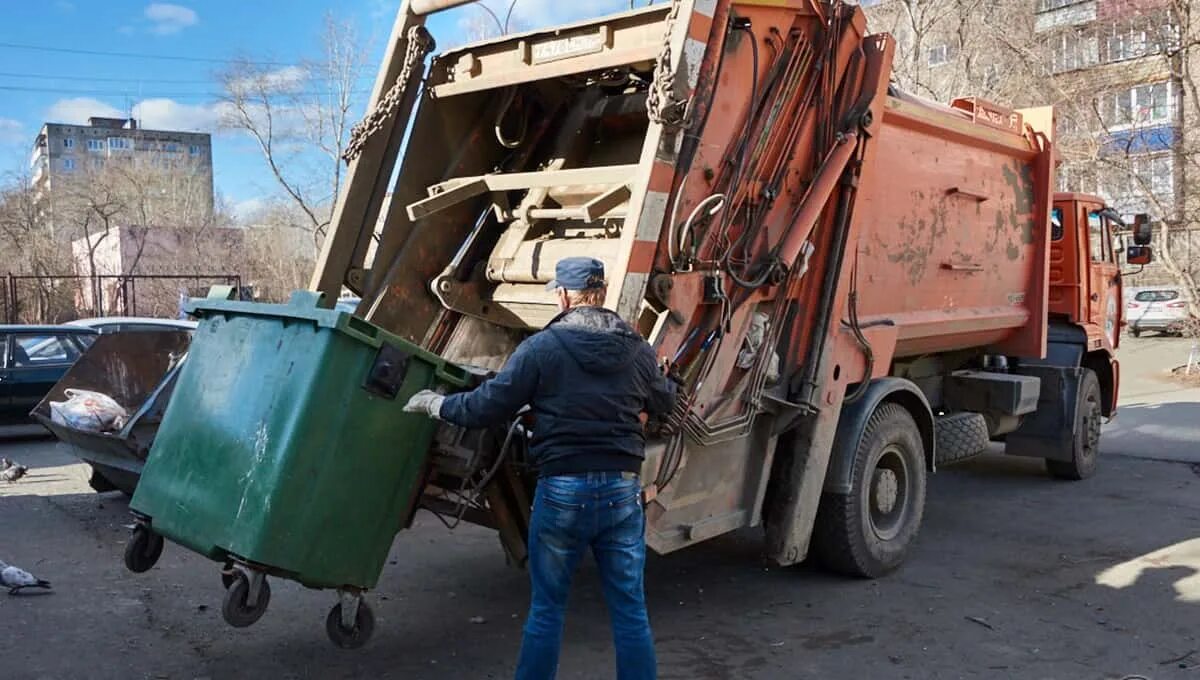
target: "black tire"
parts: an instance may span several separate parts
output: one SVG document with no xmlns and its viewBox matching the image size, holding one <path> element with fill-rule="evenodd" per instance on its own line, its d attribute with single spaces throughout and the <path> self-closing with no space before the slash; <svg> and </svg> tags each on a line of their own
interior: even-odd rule
<svg viewBox="0 0 1200 680">
<path fill-rule="evenodd" d="M 817 515 L 813 537 L 814 554 L 823 565 L 832 570 L 852 576 L 876 578 L 895 570 L 904 560 L 919 531 L 926 495 L 926 460 L 921 434 L 911 414 L 899 404 L 886 403 L 878 407 L 867 422 L 855 449 L 850 494 L 824 494 Z"/>
<path fill-rule="evenodd" d="M 163 552 L 164 538 L 144 525 L 138 525 L 134 529 L 125 547 L 124 556 L 125 565 L 131 572 L 138 573 L 146 572 L 155 565 Z"/>
<path fill-rule="evenodd" d="M 93 477 L 100 477 L 114 489 L 121 491 L 124 495 L 131 498 L 135 492 L 140 474 L 119 468 L 92 463 L 91 466 L 93 470 Z"/>
<path fill-rule="evenodd" d="M 980 413 L 960 412 L 939 417 L 935 422 L 935 432 L 937 457 L 936 461 L 939 466 L 965 460 L 983 453 L 987 450 L 990 440 L 987 421 Z"/>
<path fill-rule="evenodd" d="M 1138 328 L 1135 327 L 1131 328 L 1130 333 L 1134 338 L 1139 338 L 1141 334 L 1141 330 Z"/>
<path fill-rule="evenodd" d="M 258 621 L 266 611 L 269 604 L 271 594 L 269 583 L 264 577 L 257 600 L 252 607 L 247 603 L 250 583 L 245 573 L 239 571 L 226 591 L 222 605 L 222 615 L 225 621 L 231 626 L 239 628 L 247 627 Z"/>
<path fill-rule="evenodd" d="M 1077 394 L 1076 422 L 1070 445 L 1070 460 L 1057 460 L 1045 459 L 1047 470 L 1054 478 L 1077 481 L 1093 476 L 1097 468 L 1102 418 L 1101 391 L 1097 375 L 1091 369 L 1084 369 Z"/>
<path fill-rule="evenodd" d="M 89 486 L 98 493 L 105 493 L 111 491 L 117 490 L 118 487 L 111 481 L 103 475 L 93 466 L 89 466 L 91 470 L 88 481 Z"/>
<path fill-rule="evenodd" d="M 355 619 L 355 625 L 352 630 L 348 630 L 342 626 L 341 619 L 342 606 L 340 602 L 331 609 L 326 620 L 326 631 L 329 638 L 334 645 L 343 649 L 357 649 L 366 644 L 373 634 L 375 623 L 373 612 L 366 602 L 362 599 L 359 603 Z"/>
</svg>

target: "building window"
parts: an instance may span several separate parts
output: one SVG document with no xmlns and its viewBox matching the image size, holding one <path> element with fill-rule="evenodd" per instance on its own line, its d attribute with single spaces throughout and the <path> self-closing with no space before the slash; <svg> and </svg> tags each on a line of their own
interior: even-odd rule
<svg viewBox="0 0 1200 680">
<path fill-rule="evenodd" d="M 1158 51 L 1151 48 L 1145 31 L 1137 29 L 1123 29 L 1118 32 L 1108 35 L 1106 41 L 1106 61 L 1112 62 L 1136 58 Z"/>
<path fill-rule="evenodd" d="M 1174 191 L 1174 158 L 1169 155 L 1150 157 L 1139 157 L 1134 159 L 1133 168 L 1133 173 L 1143 179 L 1143 184 L 1154 196 L 1165 197 L 1172 196 Z"/>
<path fill-rule="evenodd" d="M 956 49 L 953 45 L 947 44 L 943 44 L 932 47 L 928 51 L 927 57 L 929 66 L 939 66 L 949 63 L 956 55 Z"/>
<path fill-rule="evenodd" d="M 128 150 L 132 149 L 132 142 L 130 139 L 121 137 L 109 137 L 107 141 L 108 147 L 112 150 Z"/>
<path fill-rule="evenodd" d="M 999 67 L 995 64 L 988 64 L 983 68 L 982 84 L 984 89 L 989 90 L 993 90 L 1000 86 L 1000 74 Z"/>
<path fill-rule="evenodd" d="M 63 139 L 63 147 L 66 149 L 73 149 L 75 146 L 75 142 L 74 138 L 67 137 Z"/>
<path fill-rule="evenodd" d="M 62 162 L 62 169 L 69 172 L 74 170 L 76 166 L 74 158 L 65 158 Z"/>
<path fill-rule="evenodd" d="M 1133 214 L 1141 212 L 1159 213 L 1158 206 L 1166 206 L 1169 210 L 1174 201 L 1174 174 L 1175 168 L 1174 157 L 1170 154 L 1150 156 L 1134 156 L 1113 168 L 1106 193 L 1111 199 L 1110 203 L 1122 214 Z"/>
<path fill-rule="evenodd" d="M 87 139 L 87 149 L 90 151 L 103 151 L 105 147 L 104 140 L 98 139 Z"/>
<path fill-rule="evenodd" d="M 1085 35 L 1069 30 L 1051 38 L 1051 64 L 1053 72 L 1060 73 L 1088 67 L 1098 63 L 1097 39 L 1093 36 Z"/>
<path fill-rule="evenodd" d="M 1104 35 L 1104 57 L 1106 62 L 1117 62 L 1157 54 L 1176 47 L 1178 42 L 1178 34 L 1172 15 L 1168 13 L 1163 13 L 1156 16 L 1141 17 L 1131 22 L 1123 22 L 1112 25 Z"/>
<path fill-rule="evenodd" d="M 189 145 L 189 154 L 194 156 L 200 155 L 201 151 L 201 147 L 198 145 Z"/>
<path fill-rule="evenodd" d="M 1081 127 L 1078 120 L 1069 114 L 1064 114 L 1057 118 L 1057 130 L 1060 135 L 1065 136 L 1075 136 L 1079 135 L 1081 131 Z"/>
<path fill-rule="evenodd" d="M 1045 12 L 1069 6 L 1075 4 L 1079 4 L 1082 0 L 1037 0 L 1036 7 L 1036 12 Z"/>
<path fill-rule="evenodd" d="M 174 143 L 166 143 L 163 147 L 164 151 L 171 153 L 179 152 L 179 146 Z"/>
<path fill-rule="evenodd" d="M 1169 81 L 1136 86 L 1131 89 L 1108 93 L 1102 103 L 1102 110 L 1106 115 L 1108 126 L 1115 128 L 1130 127 L 1165 124 L 1171 122 L 1174 118 L 1172 107 L 1172 94 Z"/>
</svg>

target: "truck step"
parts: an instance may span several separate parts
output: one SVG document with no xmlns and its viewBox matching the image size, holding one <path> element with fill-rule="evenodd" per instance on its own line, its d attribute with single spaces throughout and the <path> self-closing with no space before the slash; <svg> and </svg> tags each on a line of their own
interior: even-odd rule
<svg viewBox="0 0 1200 680">
<path fill-rule="evenodd" d="M 938 417 L 935 423 L 936 451 L 936 464 L 941 465 L 956 462 L 985 452 L 989 444 L 989 435 L 987 423 L 982 414 L 971 412 L 960 412 Z"/>
</svg>

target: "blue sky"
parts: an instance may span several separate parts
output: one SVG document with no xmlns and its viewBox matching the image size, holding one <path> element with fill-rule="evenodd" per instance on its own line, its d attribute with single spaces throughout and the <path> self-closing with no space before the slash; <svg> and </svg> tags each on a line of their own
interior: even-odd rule
<svg viewBox="0 0 1200 680">
<path fill-rule="evenodd" d="M 327 12 L 352 22 L 371 48 L 362 83 L 364 96 L 354 115 L 359 118 L 401 0 L 196 0 L 173 3 L 124 0 L 43 0 L 39 2 L 0 0 L 0 172 L 18 171 L 28 162 L 32 141 L 43 122 L 82 122 L 90 115 L 109 115 L 134 109 L 144 126 L 214 132 L 214 166 L 216 190 L 232 204 L 246 204 L 277 192 L 255 146 L 239 133 L 218 128 L 214 111 L 215 74 L 226 60 L 237 57 L 286 65 L 319 56 L 322 25 Z M 513 17 L 516 28 L 529 28 L 628 8 L 627 0 L 519 0 Z M 484 14 L 470 6 L 433 16 L 428 24 L 442 47 L 462 42 L 471 23 L 482 25 Z M 489 6 L 502 16 L 507 3 L 502 0 L 489 0 Z M 176 59 L 117 56 L 113 51 Z M 86 50 L 103 54 L 79 54 L 63 50 Z"/>
</svg>

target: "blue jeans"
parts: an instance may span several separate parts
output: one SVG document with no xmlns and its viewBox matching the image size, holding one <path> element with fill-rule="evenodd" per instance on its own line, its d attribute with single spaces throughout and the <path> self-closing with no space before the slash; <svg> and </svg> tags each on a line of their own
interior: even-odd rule
<svg viewBox="0 0 1200 680">
<path fill-rule="evenodd" d="M 517 680 L 553 680 L 557 671 L 565 615 L 572 577 L 581 558 L 589 546 L 597 563 L 610 618 L 616 653 L 617 680 L 653 680 L 656 676 L 656 660 L 644 596 L 645 520 L 640 498 L 640 486 L 636 478 L 627 479 L 619 472 L 592 473 L 542 478 L 537 485 L 529 533 L 529 569 L 532 587 L 531 607 L 526 621 L 516 676 Z"/>
</svg>

